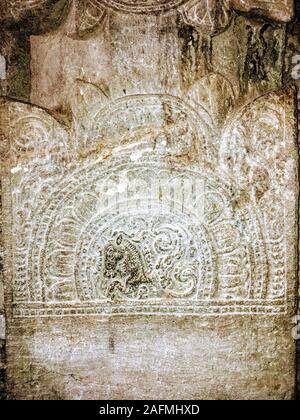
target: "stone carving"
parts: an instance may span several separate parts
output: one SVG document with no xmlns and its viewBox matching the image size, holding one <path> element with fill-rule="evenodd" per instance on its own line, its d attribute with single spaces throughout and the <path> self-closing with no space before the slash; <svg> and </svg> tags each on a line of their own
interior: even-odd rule
<svg viewBox="0 0 300 420">
<path fill-rule="evenodd" d="M 98 28 L 102 27 L 106 18 L 110 12 L 116 12 L 128 14 L 143 14 L 158 15 L 167 12 L 180 6 L 189 0 L 158 0 L 138 1 L 108 0 L 76 0 L 75 14 L 76 16 L 76 29 L 75 34 L 71 31 L 68 35 L 72 37 L 77 37 L 82 38 L 95 33 Z"/>
<path fill-rule="evenodd" d="M 153 0 L 146 1 L 98 0 L 76 1 L 76 36 L 85 37 L 99 28 L 109 10 L 123 13 L 144 14 L 159 14 L 178 8 L 187 24 L 194 26 L 202 32 L 211 35 L 215 35 L 223 31 L 229 25 L 231 18 L 231 8 L 244 12 L 249 12 L 281 22 L 288 22 L 292 20 L 294 13 L 293 0 L 273 0 L 266 2 L 255 0 Z M 59 26 L 66 16 L 72 2 L 68 0 L 6 0 L 0 11 L 0 22 L 9 29 L 16 24 L 22 24 L 22 31 L 30 33 L 41 33 Z"/>
<path fill-rule="evenodd" d="M 0 128 L 0 138 L 3 138 L 0 150 L 3 161 L 9 159 L 10 163 L 16 165 L 15 172 L 19 169 L 17 165 L 20 161 L 24 162 L 26 160 L 43 162 L 53 158 L 63 149 L 67 152 L 68 134 L 65 128 L 47 112 L 43 109 L 26 104 L 16 102 L 5 99 L 0 99 Z"/>
<path fill-rule="evenodd" d="M 110 103 L 110 91 L 104 87 L 102 88 L 91 83 L 87 83 L 82 80 L 76 80 L 74 84 L 71 105 L 73 121 L 73 129 L 77 138 L 81 140 L 84 145 L 91 139 L 91 127 L 93 123 L 93 119 L 95 118 L 95 113 L 97 113 L 107 105 Z M 95 137 L 97 138 L 97 133 L 95 133 Z"/>
<path fill-rule="evenodd" d="M 288 22 L 292 20 L 294 15 L 294 2 L 291 0 L 273 0 L 266 2 L 267 1 L 247 0 L 189 0 L 180 10 L 186 23 L 195 27 L 201 32 L 211 35 L 217 35 L 226 29 L 230 23 L 232 15 L 232 9 L 243 12 L 249 12 L 265 18 L 281 22 Z"/>
<path fill-rule="evenodd" d="M 177 398 L 179 394 L 186 399 L 291 398 L 295 377 L 294 344 L 291 333 L 296 281 L 298 169 L 294 91 L 282 88 L 286 83 L 283 72 L 287 25 L 293 13 L 290 1 L 226 0 L 148 0 L 58 0 L 4 1 L 0 14 L 0 49 L 7 62 L 7 78 L 1 82 L 1 92 L 15 99 L 0 98 L 0 185 L 1 189 L 0 244 L 0 383 L 3 376 L 3 338 L 7 338 L 7 371 L 9 399 L 48 399 Z M 8 321 L 7 332 L 2 322 L 4 311 Z M 71 10 L 68 20 L 56 30 Z"/>
<path fill-rule="evenodd" d="M 76 10 L 75 8 L 76 18 L 76 35 L 81 38 L 95 32 L 101 25 L 104 21 L 107 15 L 107 11 L 105 7 L 103 7 L 103 2 L 98 0 L 88 0 L 84 1 L 80 0 L 76 4 Z"/>
<path fill-rule="evenodd" d="M 192 158 L 191 151 L 204 159 L 217 159 L 217 154 L 215 148 L 210 125 L 211 119 L 206 110 L 199 104 L 197 111 L 186 101 L 174 96 L 165 94 L 143 94 L 124 97 L 110 102 L 103 90 L 87 84 L 80 83 L 80 88 L 92 95 L 93 99 L 88 105 L 81 101 L 78 91 L 74 99 L 74 107 L 78 103 L 80 107 L 77 113 L 76 124 L 82 147 L 87 148 L 92 151 L 108 139 L 111 146 L 124 145 L 139 141 L 141 144 L 147 144 L 151 138 L 153 148 L 163 155 L 186 156 Z M 177 142 L 179 137 L 181 141 Z"/>
<path fill-rule="evenodd" d="M 165 12 L 171 9 L 176 8 L 186 2 L 188 0 L 150 0 L 146 1 L 140 0 L 132 0 L 128 1 L 120 0 L 93 0 L 100 3 L 107 7 L 119 12 L 128 13 L 152 13 L 156 14 L 160 13 Z"/>
<path fill-rule="evenodd" d="M 201 115 L 204 109 L 211 118 L 210 125 L 213 129 L 220 129 L 222 126 L 228 114 L 232 111 L 236 101 L 235 95 L 231 83 L 221 75 L 216 73 L 210 73 L 191 86 L 187 93 L 188 98 Z"/>
<path fill-rule="evenodd" d="M 63 166 L 55 162 L 69 162 L 70 138 L 66 131 L 45 111 L 31 107 L 21 104 L 10 102 L 10 144 L 13 182 L 12 205 L 14 210 L 13 237 L 20 238 L 13 246 L 15 316 L 105 313 L 191 313 L 195 314 L 252 313 L 281 313 L 286 311 L 287 257 L 289 238 L 286 228 L 287 209 L 293 209 L 296 202 L 291 190 L 296 171 L 296 151 L 294 142 L 293 93 L 286 91 L 264 97 L 247 106 L 227 124 L 219 141 L 215 141 L 213 150 L 207 147 L 212 132 L 204 119 L 184 101 L 167 95 L 138 95 L 109 102 L 99 110 L 94 109 L 88 130 L 89 136 L 81 143 L 78 164 Z M 36 166 L 35 155 L 44 164 Z M 194 155 L 193 162 L 183 157 Z M 203 115 L 213 111 L 207 107 Z M 269 206 L 270 196 L 275 205 Z M 8 108 L 5 102 L 1 112 Z"/>
<path fill-rule="evenodd" d="M 215 35 L 221 32 L 227 28 L 230 23 L 231 17 L 231 12 L 229 2 L 228 0 L 189 0 L 181 9 L 184 19 L 187 24 L 194 26 L 202 32 L 211 35 Z"/>
<path fill-rule="evenodd" d="M 283 122 L 287 117 L 285 109 L 290 99 L 284 96 L 271 94 L 266 101 L 266 97 L 257 100 L 252 107 L 246 108 L 243 114 L 238 117 L 238 123 L 234 123 L 225 134 L 221 146 L 221 159 L 223 168 L 238 180 L 241 189 L 249 190 L 253 201 L 262 214 L 262 219 L 265 225 L 265 240 L 268 245 L 269 259 L 272 263 L 270 269 L 273 274 L 274 282 L 270 287 L 274 296 L 279 295 L 285 288 L 283 271 L 286 249 L 284 237 L 287 231 L 287 227 L 284 221 L 284 215 L 290 202 L 294 200 L 294 195 L 292 191 L 292 186 L 296 180 L 292 173 L 296 174 L 295 138 L 293 134 L 292 124 Z M 255 125 L 250 125 L 248 121 L 255 121 Z M 281 191 L 285 191 L 284 198 Z M 275 126 L 279 130 L 274 130 Z M 249 158 L 251 153 L 251 163 Z"/>
<path fill-rule="evenodd" d="M 15 25 L 22 25 L 22 32 L 35 33 L 41 33 L 47 31 L 50 27 L 53 31 L 57 26 L 58 28 L 66 16 L 69 9 L 70 1 L 68 0 L 5 0 L 3 6 L 1 3 L 0 16 L 0 23 L 9 29 L 15 27 Z"/>
</svg>

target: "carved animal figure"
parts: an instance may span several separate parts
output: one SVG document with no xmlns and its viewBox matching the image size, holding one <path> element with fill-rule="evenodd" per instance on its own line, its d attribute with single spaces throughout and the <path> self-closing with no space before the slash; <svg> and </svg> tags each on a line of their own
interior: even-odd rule
<svg viewBox="0 0 300 420">
<path fill-rule="evenodd" d="M 144 261 L 137 248 L 124 234 L 119 234 L 115 240 L 109 242 L 107 246 L 105 247 L 103 252 L 104 258 L 104 276 L 112 281 L 108 288 L 108 295 L 110 295 L 116 287 L 124 292 L 125 292 L 128 287 L 138 286 L 143 283 L 149 283 L 150 280 L 145 273 L 146 269 Z"/>
</svg>

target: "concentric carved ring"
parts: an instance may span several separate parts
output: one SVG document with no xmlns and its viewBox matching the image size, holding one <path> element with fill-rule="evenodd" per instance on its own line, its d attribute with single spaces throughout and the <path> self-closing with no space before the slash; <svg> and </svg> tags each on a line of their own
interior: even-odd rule
<svg viewBox="0 0 300 420">
<path fill-rule="evenodd" d="M 174 8 L 178 7 L 182 5 L 188 1 L 186 0 L 101 0 L 101 5 L 105 6 L 124 13 L 136 13 L 140 14 L 151 13 L 162 13 Z M 100 1 L 96 0 L 96 1 L 100 3 Z"/>
</svg>

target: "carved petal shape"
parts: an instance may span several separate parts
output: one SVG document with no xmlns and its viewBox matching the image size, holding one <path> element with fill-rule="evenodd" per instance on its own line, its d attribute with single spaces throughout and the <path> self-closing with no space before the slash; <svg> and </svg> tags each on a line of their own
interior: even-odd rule
<svg viewBox="0 0 300 420">
<path fill-rule="evenodd" d="M 286 287 L 283 281 L 284 275 L 293 282 L 294 275 L 293 269 L 285 271 L 284 267 L 294 267 L 296 254 L 293 247 L 297 216 L 298 178 L 298 155 L 296 143 L 296 121 L 294 113 L 296 102 L 296 96 L 293 88 L 266 95 L 243 108 L 229 124 L 223 136 L 220 152 L 220 161 L 222 173 L 230 176 L 240 188 L 240 192 L 235 197 L 235 207 L 237 211 L 252 202 L 253 206 L 250 213 L 260 215 L 260 223 L 265 226 L 264 239 L 259 239 L 260 245 L 254 252 L 259 254 L 264 240 L 268 250 L 269 272 L 272 283 L 268 288 L 270 294 L 274 297 L 282 296 Z M 253 223 L 250 232 L 256 231 Z M 267 266 L 266 259 L 263 266 Z"/>
<path fill-rule="evenodd" d="M 231 12 L 230 7 L 227 0 L 191 0 L 181 8 L 182 14 L 186 23 L 195 27 L 205 34 L 211 35 L 215 35 L 223 31 L 227 28 L 230 23 L 231 17 Z"/>
<path fill-rule="evenodd" d="M 1 3 L 0 18 L 0 24 L 6 27 L 13 25 L 20 24 L 22 25 L 22 32 L 25 32 L 35 34 L 59 27 L 63 20 L 67 15 L 68 9 L 69 11 L 70 0 L 5 0 L 3 6 Z"/>
<path fill-rule="evenodd" d="M 98 86 L 81 80 L 75 80 L 72 102 L 73 124 L 73 128 L 76 135 L 81 141 L 83 144 L 89 138 L 92 124 L 96 113 L 106 105 L 109 101 L 109 93 L 107 88 Z"/>
<path fill-rule="evenodd" d="M 266 95 L 243 108 L 227 126 L 222 139 L 220 151 L 220 158 L 222 169 L 238 182 L 241 188 L 247 187 L 256 189 L 254 178 L 262 184 L 262 176 L 268 184 L 267 178 L 271 179 L 274 188 L 284 187 L 290 189 L 294 182 L 289 178 L 290 168 L 294 166 L 297 156 L 295 137 L 295 119 L 294 115 L 295 103 L 294 89 L 290 89 Z M 262 174 L 258 178 L 258 173 Z"/>
<path fill-rule="evenodd" d="M 119 12 L 127 13 L 146 14 L 157 14 L 167 12 L 167 11 L 180 6 L 188 0 L 126 0 L 94 0 L 110 8 Z"/>
<path fill-rule="evenodd" d="M 95 32 L 101 25 L 105 18 L 107 13 L 106 10 L 98 0 L 88 0 L 84 2 L 80 0 L 76 4 L 76 36 L 80 38 L 86 37 L 91 34 Z"/>
<path fill-rule="evenodd" d="M 227 115 L 232 109 L 235 102 L 235 97 L 232 85 L 228 80 L 221 75 L 216 73 L 211 73 L 201 79 L 190 88 L 187 95 L 197 109 L 199 107 L 206 109 L 205 110 L 210 116 L 215 128 L 219 128 L 224 121 Z"/>
</svg>

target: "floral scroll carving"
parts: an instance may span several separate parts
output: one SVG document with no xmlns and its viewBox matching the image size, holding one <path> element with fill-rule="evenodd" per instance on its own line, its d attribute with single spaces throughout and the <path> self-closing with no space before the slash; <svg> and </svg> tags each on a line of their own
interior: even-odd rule
<svg viewBox="0 0 300 420">
<path fill-rule="evenodd" d="M 294 15 L 294 0 L 271 0 L 267 1 L 255 0 L 231 0 L 231 4 L 234 9 L 238 11 L 245 12 L 249 12 L 257 15 L 258 16 L 284 23 L 289 22 L 293 19 Z"/>
</svg>

